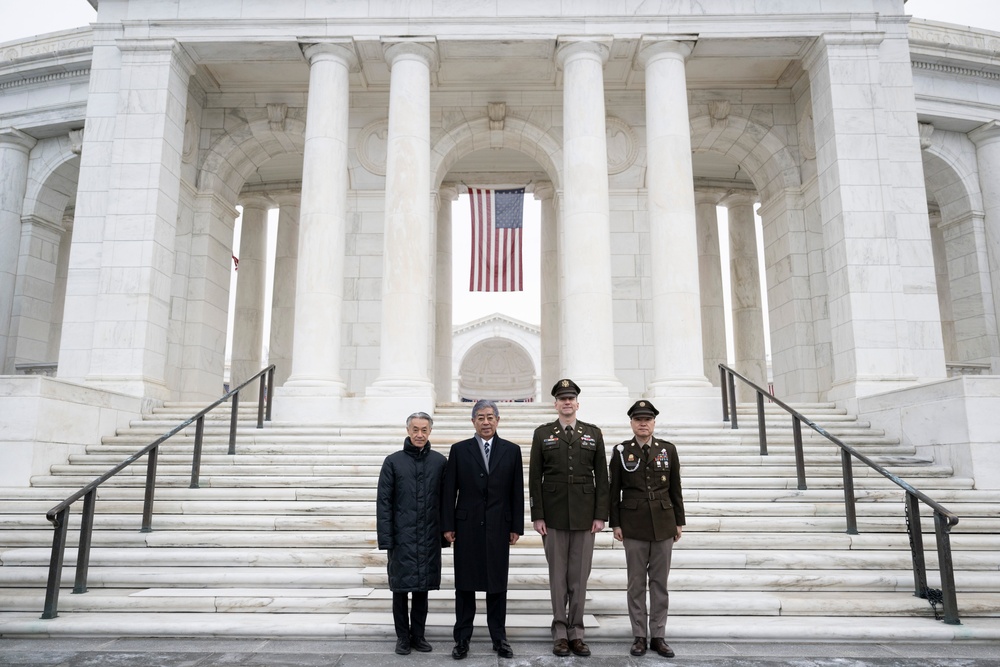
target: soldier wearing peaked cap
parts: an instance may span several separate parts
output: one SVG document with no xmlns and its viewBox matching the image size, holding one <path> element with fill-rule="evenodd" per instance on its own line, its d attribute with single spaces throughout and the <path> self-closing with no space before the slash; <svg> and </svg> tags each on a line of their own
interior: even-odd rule
<svg viewBox="0 0 1000 667">
<path fill-rule="evenodd" d="M 601 430 L 596 426 L 577 419 L 579 386 L 570 379 L 561 379 L 551 389 L 559 419 L 538 427 L 533 434 L 529 467 L 529 486 L 531 514 L 534 528 L 542 537 L 548 567 L 553 615 L 552 629 L 554 654 L 563 657 L 573 655 L 590 656 L 589 647 L 585 644 L 583 619 L 587 584 L 591 570 L 595 535 L 604 528 L 608 510 L 608 483 L 604 442 Z"/>
<path fill-rule="evenodd" d="M 647 637 L 653 637 L 648 647 L 665 657 L 673 657 L 674 653 L 664 639 L 669 599 L 667 588 L 673 543 L 681 538 L 685 518 L 679 462 L 676 447 L 670 442 L 654 437 L 655 419 L 659 412 L 649 400 L 638 400 L 627 410 L 634 437 L 615 446 L 610 463 L 610 522 L 616 540 L 623 541 L 627 568 L 627 604 L 634 637 L 630 653 L 635 656 L 644 655 L 647 649 Z M 647 579 L 649 591 L 649 608 L 646 603 Z"/>
</svg>

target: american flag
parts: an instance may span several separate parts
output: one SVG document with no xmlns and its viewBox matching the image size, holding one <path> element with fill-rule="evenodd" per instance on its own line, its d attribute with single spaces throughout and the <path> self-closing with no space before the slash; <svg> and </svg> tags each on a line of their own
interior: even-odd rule
<svg viewBox="0 0 1000 667">
<path fill-rule="evenodd" d="M 522 231 L 524 188 L 503 190 L 474 189 L 469 187 L 472 232 L 471 239 L 472 258 L 470 276 L 470 291 L 523 291 L 522 248 Z"/>
</svg>

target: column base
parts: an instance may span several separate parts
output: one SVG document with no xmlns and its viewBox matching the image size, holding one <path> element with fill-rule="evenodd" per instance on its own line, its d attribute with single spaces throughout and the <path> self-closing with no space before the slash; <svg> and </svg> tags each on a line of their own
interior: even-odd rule
<svg viewBox="0 0 1000 667">
<path fill-rule="evenodd" d="M 645 394 L 655 405 L 660 412 L 658 419 L 665 423 L 690 423 L 721 422 L 721 389 L 713 386 L 704 378 L 693 378 L 685 380 L 676 380 L 655 382 L 650 385 Z"/>
</svg>

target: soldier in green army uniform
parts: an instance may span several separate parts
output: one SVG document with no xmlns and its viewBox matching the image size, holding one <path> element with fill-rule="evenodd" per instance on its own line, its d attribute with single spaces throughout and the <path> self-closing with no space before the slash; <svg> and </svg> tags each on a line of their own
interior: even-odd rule
<svg viewBox="0 0 1000 667">
<path fill-rule="evenodd" d="M 639 400 L 626 411 L 635 437 L 614 447 L 610 464 L 610 523 L 616 540 L 623 541 L 627 568 L 627 603 L 634 639 L 630 652 L 634 657 L 646 654 L 648 636 L 652 637 L 649 647 L 663 657 L 674 657 L 674 652 L 664 640 L 669 598 L 667 588 L 673 543 L 681 538 L 685 517 L 678 456 L 674 444 L 653 436 L 657 410 L 648 400 Z M 649 586 L 649 610 L 646 603 L 647 577 Z"/>
<path fill-rule="evenodd" d="M 587 582 L 591 571 L 596 533 L 603 530 L 608 512 L 608 482 L 604 442 L 601 430 L 596 426 L 577 419 L 579 387 L 571 379 L 561 379 L 552 388 L 558 420 L 538 427 L 533 433 L 529 469 L 529 487 L 531 516 L 534 528 L 542 537 L 548 567 L 553 615 L 552 629 L 554 654 L 563 658 L 570 655 L 589 656 L 591 651 L 585 642 L 583 621 Z"/>
</svg>

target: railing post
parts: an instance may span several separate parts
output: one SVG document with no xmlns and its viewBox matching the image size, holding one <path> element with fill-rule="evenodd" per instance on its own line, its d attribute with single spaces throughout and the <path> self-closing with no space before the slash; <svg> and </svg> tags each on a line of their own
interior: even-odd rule
<svg viewBox="0 0 1000 667">
<path fill-rule="evenodd" d="M 268 378 L 267 383 L 268 389 L 266 399 L 266 414 L 265 418 L 269 423 L 272 419 L 272 401 L 274 393 L 274 374 L 276 369 L 274 365 L 270 365 L 267 375 Z"/>
<path fill-rule="evenodd" d="M 239 393 L 238 391 L 232 396 L 231 407 L 231 417 L 229 437 L 228 455 L 235 455 L 235 451 L 239 404 Z"/>
<path fill-rule="evenodd" d="M 793 416 L 793 438 L 797 478 L 799 490 L 807 490 L 802 437 L 801 422 L 797 417 Z"/>
<path fill-rule="evenodd" d="M 958 612 L 950 539 L 950 527 L 945 517 L 939 512 L 935 510 L 934 517 L 940 576 L 942 587 L 943 622 L 946 624 L 961 625 Z"/>
<path fill-rule="evenodd" d="M 259 382 L 257 420 L 256 429 L 263 429 L 264 413 L 264 404 L 266 393 L 266 373 L 260 375 Z"/>
<path fill-rule="evenodd" d="M 728 388 L 731 422 L 731 429 L 738 429 L 737 404 L 735 385 L 735 377 L 733 373 L 728 373 Z"/>
<path fill-rule="evenodd" d="M 52 619 L 58 616 L 57 610 L 67 533 L 70 508 L 66 507 L 57 514 L 54 527 L 53 540 L 45 598 L 42 619 Z"/>
<path fill-rule="evenodd" d="M 853 472 L 853 458 L 847 450 L 841 449 L 841 456 L 845 502 L 845 511 L 847 527 L 847 534 L 856 535 L 858 534 L 856 511 L 856 502 L 854 489 Z"/>
<path fill-rule="evenodd" d="M 89 572 L 89 565 L 96 500 L 96 488 L 85 494 L 84 499 L 80 532 L 75 580 L 73 594 L 82 594 L 87 592 L 87 583 Z"/>
<path fill-rule="evenodd" d="M 720 375 L 720 384 L 722 403 L 723 422 L 729 422 L 729 411 L 727 393 L 727 373 L 724 367 L 720 363 L 719 367 Z"/>
<path fill-rule="evenodd" d="M 764 406 L 763 394 L 758 391 L 756 395 L 758 426 L 758 434 L 760 446 L 759 455 L 768 455 L 767 447 L 766 426 Z"/>
<path fill-rule="evenodd" d="M 158 446 L 151 449 L 148 454 L 145 493 L 141 528 L 139 532 L 144 533 L 152 532 L 151 525 L 155 486 L 156 471 L 158 458 Z"/>
<path fill-rule="evenodd" d="M 919 498 L 907 491 L 905 498 L 906 522 L 909 536 L 914 577 L 914 597 L 926 598 L 927 593 L 926 570 L 923 544 L 922 529 L 920 522 L 920 513 Z"/>
<path fill-rule="evenodd" d="M 204 431 L 204 414 L 196 421 L 196 427 L 192 466 L 191 479 L 189 488 L 194 489 L 200 488 L 200 468 L 202 455 Z"/>
</svg>

